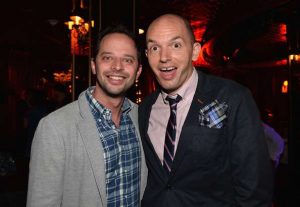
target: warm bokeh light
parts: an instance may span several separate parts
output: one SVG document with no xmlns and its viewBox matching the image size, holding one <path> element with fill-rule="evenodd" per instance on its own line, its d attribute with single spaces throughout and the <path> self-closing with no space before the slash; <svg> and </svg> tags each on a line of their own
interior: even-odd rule
<svg viewBox="0 0 300 207">
<path fill-rule="evenodd" d="M 138 104 L 140 104 L 142 100 L 142 92 L 139 86 L 139 81 L 138 78 L 135 82 L 135 89 L 136 87 L 135 91 L 136 90 L 135 94 L 136 100 L 135 102 Z"/>
<path fill-rule="evenodd" d="M 69 30 L 72 30 L 74 23 L 74 21 L 69 21 L 65 22 L 65 25 L 67 25 Z"/>
<path fill-rule="evenodd" d="M 289 56 L 289 60 L 295 62 L 300 63 L 300 54 L 290 54 Z"/>
<path fill-rule="evenodd" d="M 288 93 L 288 81 L 286 80 L 284 80 L 281 87 L 281 92 L 284 93 Z"/>
<path fill-rule="evenodd" d="M 54 79 L 54 81 L 61 83 L 70 82 L 71 80 L 71 69 L 70 69 L 66 72 L 57 72 L 53 73 Z"/>
<path fill-rule="evenodd" d="M 273 63 L 278 66 L 284 65 L 287 65 L 287 60 L 285 59 L 281 59 L 283 60 L 278 60 Z"/>
<path fill-rule="evenodd" d="M 203 24 L 206 22 L 199 20 L 191 20 L 190 23 L 193 29 L 196 40 L 196 41 L 201 42 L 202 42 L 203 35 L 206 29 L 206 26 Z"/>
<path fill-rule="evenodd" d="M 281 23 L 281 25 L 280 23 L 278 27 L 279 27 L 280 40 L 286 42 L 287 40 L 287 36 L 286 38 L 287 32 L 287 25 L 283 23 Z"/>
<path fill-rule="evenodd" d="M 70 39 L 71 43 L 71 54 L 80 55 L 88 55 L 88 50 L 89 44 L 88 46 L 89 41 L 88 32 L 85 27 L 86 26 L 82 25 L 77 28 L 73 28 L 71 31 Z"/>
<path fill-rule="evenodd" d="M 190 23 L 193 29 L 196 41 L 202 43 L 203 41 L 203 35 L 206 29 L 206 22 L 201 20 L 191 20 Z M 197 60 L 192 63 L 196 66 L 207 66 L 209 65 L 205 60 L 203 56 L 204 47 L 206 46 L 202 45 L 201 46 L 201 51 Z"/>
<path fill-rule="evenodd" d="M 140 28 L 139 30 L 138 28 L 138 33 L 140 34 L 144 34 L 145 31 L 144 30 Z"/>
<path fill-rule="evenodd" d="M 73 22 L 74 20 L 75 25 L 80 25 L 85 22 L 84 19 L 79 16 L 70 16 L 70 18 Z"/>
</svg>

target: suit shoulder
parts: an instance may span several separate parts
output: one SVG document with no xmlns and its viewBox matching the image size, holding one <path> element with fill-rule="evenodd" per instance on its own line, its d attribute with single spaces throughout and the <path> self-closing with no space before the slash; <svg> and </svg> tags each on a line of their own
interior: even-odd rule
<svg viewBox="0 0 300 207">
<path fill-rule="evenodd" d="M 137 116 L 138 112 L 138 106 L 139 108 L 138 104 L 135 103 L 129 99 L 128 100 L 131 107 L 130 114 L 134 115 L 132 116 Z"/>
<path fill-rule="evenodd" d="M 233 80 L 217 76 L 210 75 L 204 74 L 204 83 L 205 87 L 209 88 L 216 91 L 222 91 L 228 93 L 232 93 L 234 92 L 235 94 L 249 92 L 249 90 L 248 88 Z"/>
<path fill-rule="evenodd" d="M 73 120 L 75 120 L 79 112 L 78 101 L 74 101 L 50 113 L 45 117 L 42 119 L 50 121 L 57 124 L 62 124 L 67 123 Z"/>
<path fill-rule="evenodd" d="M 132 100 L 128 99 L 129 102 L 132 108 L 135 109 L 138 107 L 138 104 L 134 103 Z"/>
</svg>

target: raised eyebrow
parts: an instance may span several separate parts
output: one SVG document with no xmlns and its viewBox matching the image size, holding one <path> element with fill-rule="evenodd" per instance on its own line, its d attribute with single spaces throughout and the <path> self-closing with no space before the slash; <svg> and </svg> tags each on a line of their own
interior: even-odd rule
<svg viewBox="0 0 300 207">
<path fill-rule="evenodd" d="M 172 37 L 171 41 L 180 40 L 181 40 L 183 39 L 179 36 L 177 36 L 173 38 Z"/>
<path fill-rule="evenodd" d="M 148 39 L 147 41 L 147 45 L 151 43 L 152 44 L 157 44 L 157 42 L 151 39 Z"/>
<path fill-rule="evenodd" d="M 171 42 L 177 40 L 182 40 L 182 37 L 178 36 L 173 37 L 170 41 Z M 151 43 L 152 44 L 158 44 L 157 41 L 150 39 L 148 40 L 147 41 L 147 45 Z"/>
<path fill-rule="evenodd" d="M 102 52 L 101 51 L 100 56 L 105 55 L 111 55 L 113 53 L 109 52 Z"/>
</svg>

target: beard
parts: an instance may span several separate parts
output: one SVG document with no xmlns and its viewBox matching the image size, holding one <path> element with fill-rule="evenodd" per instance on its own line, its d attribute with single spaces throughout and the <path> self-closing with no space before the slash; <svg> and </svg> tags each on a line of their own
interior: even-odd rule
<svg viewBox="0 0 300 207">
<path fill-rule="evenodd" d="M 131 81 L 126 83 L 121 87 L 110 87 L 110 84 L 108 84 L 102 79 L 97 76 L 96 77 L 96 87 L 99 87 L 97 88 L 103 92 L 106 96 L 114 98 L 123 97 L 127 94 L 127 92 L 131 87 L 134 83 L 134 81 Z M 135 80 L 135 78 L 132 79 Z"/>
</svg>

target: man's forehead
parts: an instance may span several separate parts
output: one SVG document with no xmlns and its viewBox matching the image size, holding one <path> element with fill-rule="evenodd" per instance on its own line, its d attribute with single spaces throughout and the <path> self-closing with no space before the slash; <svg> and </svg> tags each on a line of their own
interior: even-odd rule
<svg viewBox="0 0 300 207">
<path fill-rule="evenodd" d="M 178 40 L 183 40 L 183 38 L 181 36 L 177 35 L 173 37 L 169 36 L 168 37 L 168 38 L 164 40 L 164 41 L 169 42 L 178 41 L 176 40 L 180 41 Z M 156 40 L 157 39 L 152 39 L 150 36 L 147 40 L 147 44 L 157 44 L 161 42 L 163 41 L 161 40 L 162 39 L 158 39 Z"/>
<path fill-rule="evenodd" d="M 186 28 L 183 22 L 179 19 L 175 20 L 174 18 L 169 21 L 167 20 L 169 19 L 165 18 L 156 22 L 156 21 L 151 24 L 148 29 L 146 35 L 147 37 L 151 35 L 159 35 L 163 32 L 165 32 L 167 31 L 171 33 L 173 32 L 180 33 L 178 34 L 186 32 Z"/>
</svg>

